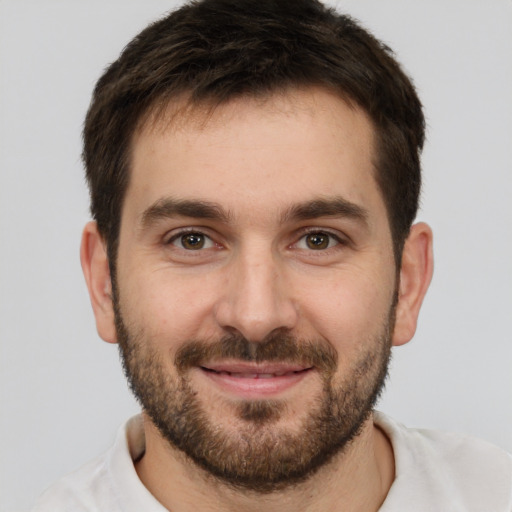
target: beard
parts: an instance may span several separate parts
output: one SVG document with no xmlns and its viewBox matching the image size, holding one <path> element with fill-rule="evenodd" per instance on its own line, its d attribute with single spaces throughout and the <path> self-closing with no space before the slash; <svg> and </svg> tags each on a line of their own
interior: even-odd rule
<svg viewBox="0 0 512 512">
<path fill-rule="evenodd" d="M 337 381 L 338 354 L 326 340 L 299 340 L 285 330 L 277 330 L 261 342 L 251 342 L 239 335 L 230 335 L 216 341 L 193 340 L 182 344 L 174 359 L 174 370 L 164 363 L 164 354 L 157 349 L 143 329 L 129 329 L 122 318 L 118 303 L 115 299 L 116 328 L 123 368 L 133 393 L 152 422 L 167 441 L 209 474 L 235 489 L 265 493 L 276 491 L 303 482 L 345 449 L 358 435 L 371 414 L 385 384 L 391 352 L 391 334 L 394 323 L 394 306 L 378 334 L 361 341 L 361 347 L 367 347 Z M 278 362 L 295 363 L 315 368 L 322 380 L 322 388 L 295 432 L 280 426 L 279 421 L 287 412 L 286 400 L 240 400 L 230 404 L 234 409 L 237 427 L 226 427 L 212 418 L 190 380 L 190 370 L 205 363 L 223 359 L 231 359 L 254 362 Z"/>
</svg>

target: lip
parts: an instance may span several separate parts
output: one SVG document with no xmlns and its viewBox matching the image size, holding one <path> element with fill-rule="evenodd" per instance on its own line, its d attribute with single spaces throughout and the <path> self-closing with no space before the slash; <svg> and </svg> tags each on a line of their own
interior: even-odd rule
<svg viewBox="0 0 512 512">
<path fill-rule="evenodd" d="M 295 364 L 281 363 L 266 363 L 258 364 L 239 362 L 222 362 L 202 365 L 199 369 L 204 376 L 212 383 L 226 392 L 239 398 L 250 399 L 267 399 L 280 394 L 297 385 L 313 371 L 312 367 Z"/>
</svg>

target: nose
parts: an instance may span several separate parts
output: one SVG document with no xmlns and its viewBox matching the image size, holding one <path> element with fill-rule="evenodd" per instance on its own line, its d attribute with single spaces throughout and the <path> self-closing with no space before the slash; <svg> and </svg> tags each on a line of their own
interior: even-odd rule
<svg viewBox="0 0 512 512">
<path fill-rule="evenodd" d="M 236 331 L 250 341 L 255 342 L 263 341 L 269 334 L 278 329 L 291 330 L 296 324 L 298 319 L 297 308 L 290 296 L 290 289 L 286 284 L 286 279 L 284 265 L 275 259 L 270 251 L 266 253 L 260 251 L 249 254 L 242 254 L 232 263 L 227 271 L 229 274 L 226 279 L 227 285 L 217 305 L 215 313 L 217 322 L 224 330 Z"/>
</svg>

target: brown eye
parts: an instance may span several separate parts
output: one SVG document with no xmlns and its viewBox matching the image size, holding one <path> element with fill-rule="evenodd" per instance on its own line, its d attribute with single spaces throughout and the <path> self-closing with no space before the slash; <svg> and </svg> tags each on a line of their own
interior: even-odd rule
<svg viewBox="0 0 512 512">
<path fill-rule="evenodd" d="M 305 240 L 306 244 L 309 249 L 316 250 L 321 250 L 326 249 L 330 246 L 331 238 L 329 234 L 321 232 L 309 233 L 311 234 L 306 235 Z"/>
<path fill-rule="evenodd" d="M 198 233 L 188 233 L 183 235 L 178 239 L 181 245 L 184 249 L 191 250 L 196 250 L 203 249 L 206 244 L 206 238 L 204 234 Z"/>
<path fill-rule="evenodd" d="M 197 251 L 211 249 L 215 247 L 216 245 L 212 238 L 200 231 L 182 231 L 177 233 L 169 239 L 166 243 L 175 247 L 181 250 L 190 251 Z"/>
</svg>

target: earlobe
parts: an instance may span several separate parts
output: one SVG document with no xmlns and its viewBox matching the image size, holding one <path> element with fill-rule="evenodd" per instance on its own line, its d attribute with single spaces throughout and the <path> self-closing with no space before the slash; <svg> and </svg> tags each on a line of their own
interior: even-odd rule
<svg viewBox="0 0 512 512">
<path fill-rule="evenodd" d="M 99 233 L 95 222 L 89 222 L 83 230 L 80 253 L 82 268 L 87 285 L 94 314 L 98 333 L 102 339 L 110 343 L 117 343 L 115 327 L 113 303 L 112 300 L 112 287 L 108 259 L 105 244 L 102 237 Z"/>
<path fill-rule="evenodd" d="M 412 226 L 410 233 L 405 243 L 402 258 L 395 327 L 393 333 L 393 345 L 403 345 L 412 339 L 416 329 L 420 308 L 430 283 L 433 272 L 433 238 L 431 228 L 426 223 L 419 223 Z"/>
</svg>

